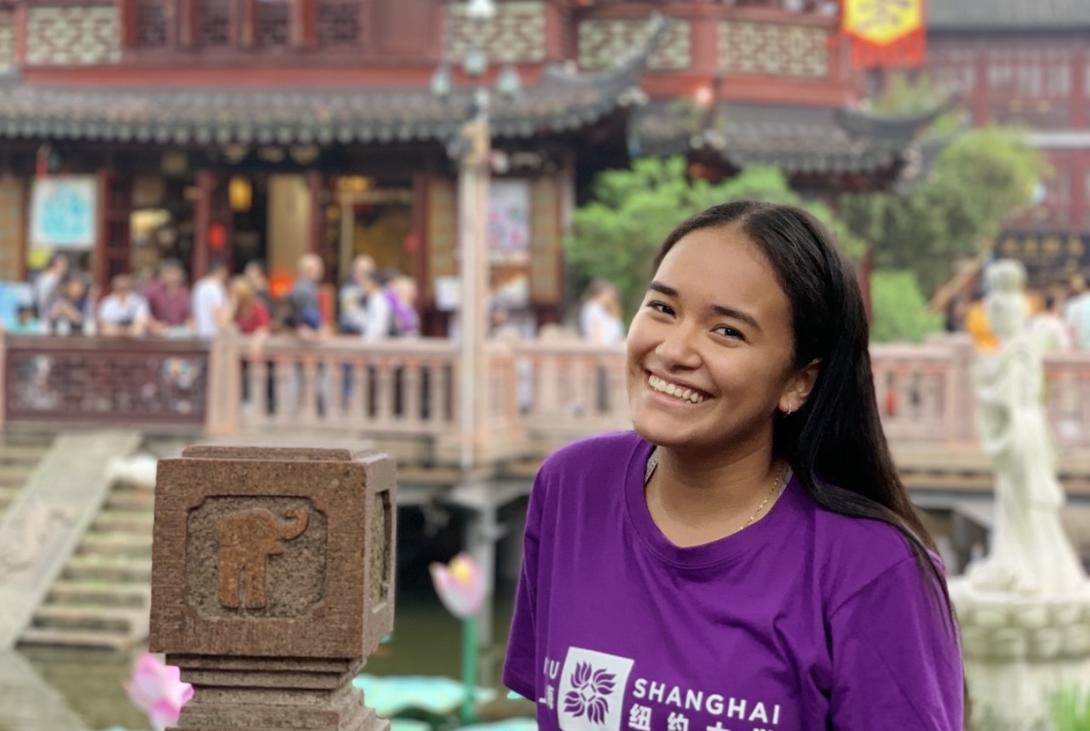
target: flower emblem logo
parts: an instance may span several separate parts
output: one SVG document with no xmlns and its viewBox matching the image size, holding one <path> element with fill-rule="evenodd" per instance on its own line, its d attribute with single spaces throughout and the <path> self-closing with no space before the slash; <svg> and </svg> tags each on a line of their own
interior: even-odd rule
<svg viewBox="0 0 1090 731">
<path fill-rule="evenodd" d="M 615 675 L 604 670 L 594 670 L 588 662 L 578 662 L 571 678 L 572 689 L 565 694 L 564 703 L 564 710 L 576 717 L 586 716 L 588 720 L 596 724 L 603 724 L 609 709 L 606 697 L 613 692 L 615 685 Z"/>
</svg>

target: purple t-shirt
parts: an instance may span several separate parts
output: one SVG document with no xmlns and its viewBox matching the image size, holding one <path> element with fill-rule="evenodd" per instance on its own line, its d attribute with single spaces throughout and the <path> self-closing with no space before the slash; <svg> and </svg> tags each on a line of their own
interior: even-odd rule
<svg viewBox="0 0 1090 731">
<path fill-rule="evenodd" d="M 935 582 L 924 576 L 906 539 L 895 529 L 879 521 L 847 517 L 821 509 L 793 478 L 767 516 L 742 531 L 705 545 L 683 548 L 673 545 L 654 524 L 643 496 L 644 470 L 652 446 L 632 432 L 588 439 L 560 450 L 544 463 L 533 485 L 527 519 L 523 563 L 504 671 L 504 683 L 536 703 L 539 728 L 569 731 L 855 731 L 953 731 L 962 728 L 962 668 L 956 632 Z"/>
</svg>

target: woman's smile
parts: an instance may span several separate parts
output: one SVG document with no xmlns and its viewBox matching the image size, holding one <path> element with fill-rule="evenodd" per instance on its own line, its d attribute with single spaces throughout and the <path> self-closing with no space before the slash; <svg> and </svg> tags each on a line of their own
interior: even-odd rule
<svg viewBox="0 0 1090 731">
<path fill-rule="evenodd" d="M 700 405 L 713 398 L 704 392 L 659 376 L 647 370 L 645 381 L 649 394 L 656 401 L 673 407 L 692 408 Z"/>
</svg>

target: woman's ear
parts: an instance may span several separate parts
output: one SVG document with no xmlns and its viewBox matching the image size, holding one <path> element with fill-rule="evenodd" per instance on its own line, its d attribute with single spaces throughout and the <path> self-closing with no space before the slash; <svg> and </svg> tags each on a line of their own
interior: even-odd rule
<svg viewBox="0 0 1090 731">
<path fill-rule="evenodd" d="M 778 406 L 780 411 L 789 414 L 799 411 L 806 403 L 820 373 L 821 359 L 814 359 L 801 369 L 795 372 L 789 379 L 780 397 Z"/>
</svg>

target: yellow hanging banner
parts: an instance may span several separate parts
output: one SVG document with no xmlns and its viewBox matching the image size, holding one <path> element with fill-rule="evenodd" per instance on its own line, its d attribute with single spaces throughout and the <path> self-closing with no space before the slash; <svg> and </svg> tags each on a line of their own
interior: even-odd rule
<svg viewBox="0 0 1090 731">
<path fill-rule="evenodd" d="M 925 47 L 924 0 L 843 0 L 843 14 L 842 31 L 853 40 L 853 58 L 857 66 L 907 66 L 918 65 L 923 62 Z"/>
</svg>

